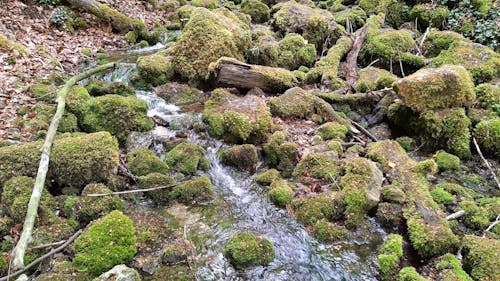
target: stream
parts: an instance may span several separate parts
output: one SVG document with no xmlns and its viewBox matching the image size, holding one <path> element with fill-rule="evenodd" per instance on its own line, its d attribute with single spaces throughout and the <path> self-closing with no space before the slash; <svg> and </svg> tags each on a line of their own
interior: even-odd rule
<svg viewBox="0 0 500 281">
<path fill-rule="evenodd" d="M 189 130 L 187 134 L 188 141 L 200 145 L 206 149 L 211 168 L 207 173 L 213 183 L 215 196 L 214 201 L 207 205 L 187 208 L 186 230 L 188 239 L 194 243 L 198 256 L 195 268 L 196 280 L 376 280 L 377 273 L 376 258 L 377 250 L 386 234 L 374 219 L 370 219 L 363 235 L 353 235 L 349 240 L 334 244 L 322 244 L 309 235 L 306 229 L 292 218 L 286 210 L 275 207 L 268 199 L 266 188 L 254 183 L 253 176 L 223 165 L 215 152 L 225 144 L 206 135 Z M 248 231 L 264 237 L 273 242 L 275 249 L 275 260 L 268 265 L 255 267 L 244 270 L 235 270 L 223 255 L 224 244 L 237 231 Z M 169 127 L 156 126 L 151 133 L 154 137 L 174 137 L 178 131 L 186 131 L 186 124 L 201 119 L 200 113 L 182 112 L 180 107 L 167 103 L 153 92 L 136 90 L 137 97 L 148 103 L 148 116 L 160 118 L 169 123 Z M 115 81 L 130 82 L 130 77 L 135 71 L 135 64 L 121 64 L 118 68 L 101 79 L 110 82 Z M 165 152 L 160 142 L 153 142 L 151 149 L 163 159 Z M 176 209 L 168 210 L 175 215 Z M 154 209 L 153 205 L 145 207 Z"/>
</svg>

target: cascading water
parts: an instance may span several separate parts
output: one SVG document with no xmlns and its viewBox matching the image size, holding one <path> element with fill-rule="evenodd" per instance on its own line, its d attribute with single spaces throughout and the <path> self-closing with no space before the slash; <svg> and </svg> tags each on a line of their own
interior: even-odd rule
<svg viewBox="0 0 500 281">
<path fill-rule="evenodd" d="M 376 280 L 376 248 L 385 234 L 374 220 L 370 220 L 370 236 L 368 240 L 351 241 L 334 245 L 321 244 L 309 235 L 305 228 L 290 217 L 286 210 L 275 207 L 269 200 L 265 189 L 253 183 L 252 177 L 245 173 L 238 172 L 220 163 L 216 151 L 225 144 L 206 136 L 201 136 L 192 131 L 188 133 L 188 141 L 201 145 L 207 149 L 207 157 L 212 165 L 208 173 L 213 183 L 216 198 L 212 204 L 216 218 L 186 225 L 189 239 L 191 235 L 203 237 L 198 254 L 200 258 L 196 265 L 196 279 L 201 280 Z M 223 256 L 224 245 L 231 235 L 239 231 L 248 231 L 272 241 L 275 247 L 275 260 L 266 267 L 260 266 L 237 272 Z M 171 124 L 175 123 L 183 124 L 182 119 L 193 117 L 188 113 L 179 113 L 179 108 L 168 104 L 152 92 L 136 91 L 137 97 L 147 102 L 149 107 L 148 115 L 158 117 Z M 176 134 L 175 129 L 159 126 L 153 130 L 171 136 Z M 107 75 L 106 79 L 124 81 L 129 81 L 128 77 L 120 77 L 116 73 Z M 119 70 L 121 74 L 128 76 L 133 70 Z"/>
</svg>

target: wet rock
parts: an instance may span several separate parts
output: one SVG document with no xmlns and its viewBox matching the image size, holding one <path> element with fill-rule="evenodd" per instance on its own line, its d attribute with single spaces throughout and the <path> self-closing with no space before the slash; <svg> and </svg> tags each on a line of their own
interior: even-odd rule
<svg viewBox="0 0 500 281">
<path fill-rule="evenodd" d="M 224 250 L 224 254 L 236 268 L 240 269 L 251 266 L 262 265 L 264 266 L 270 263 L 274 258 L 274 245 L 268 240 L 261 237 L 257 237 L 251 233 L 245 232 L 239 232 L 230 238 L 227 243 Z"/>
<path fill-rule="evenodd" d="M 160 173 L 165 174 L 169 169 L 168 165 L 162 161 L 150 150 L 146 148 L 137 148 L 130 151 L 127 155 L 127 165 L 133 175 L 138 176 L 144 176 L 156 172 Z"/>
<path fill-rule="evenodd" d="M 131 132 L 127 138 L 126 145 L 126 150 L 128 151 L 132 151 L 133 149 L 140 148 L 148 148 L 152 145 L 153 141 L 153 135 L 151 131 L 147 132 Z"/>
<path fill-rule="evenodd" d="M 226 148 L 219 150 L 218 154 L 221 158 L 222 161 L 226 164 L 232 165 L 241 170 L 252 172 L 254 172 L 259 159 L 256 147 L 250 144 L 245 144 L 243 145 L 239 145 Z"/>
<path fill-rule="evenodd" d="M 139 177 L 139 188 L 143 189 L 147 189 L 162 186 L 168 186 L 173 185 L 177 182 L 171 177 L 160 173 L 151 173 L 147 175 Z M 170 188 L 160 189 L 158 190 L 146 192 L 145 195 L 147 197 L 157 204 L 163 205 L 168 203 L 174 199 L 174 195 L 171 193 L 173 186 Z"/>
<path fill-rule="evenodd" d="M 205 156 L 206 151 L 200 146 L 186 142 L 182 142 L 176 146 L 165 155 L 165 162 L 172 170 L 188 175 L 194 175 L 199 169 L 204 170 L 208 170 L 209 166 L 209 163 Z"/>
<path fill-rule="evenodd" d="M 110 270 L 100 275 L 98 278 L 94 279 L 94 281 L 138 281 L 142 280 L 138 272 L 134 269 L 130 268 L 125 265 L 121 264 L 122 265 L 117 265 L 115 266 Z"/>
<path fill-rule="evenodd" d="M 147 83 L 153 86 L 160 85 L 167 82 L 172 78 L 174 74 L 174 70 L 172 64 L 172 57 L 166 56 L 160 52 L 155 54 L 147 56 L 139 57 L 137 61 L 137 68 L 141 79 Z"/>
<path fill-rule="evenodd" d="M 206 95 L 201 91 L 195 88 L 188 85 L 175 82 L 171 82 L 162 85 L 155 88 L 155 91 L 158 96 L 164 99 L 167 103 L 174 104 L 177 106 L 185 107 L 191 105 L 199 103 L 203 104 L 206 99 Z"/>
</svg>

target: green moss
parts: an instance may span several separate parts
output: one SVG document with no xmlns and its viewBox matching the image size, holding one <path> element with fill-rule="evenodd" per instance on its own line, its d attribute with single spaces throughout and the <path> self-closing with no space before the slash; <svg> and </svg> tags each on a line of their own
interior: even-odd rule
<svg viewBox="0 0 500 281">
<path fill-rule="evenodd" d="M 50 164 L 46 182 L 52 185 L 57 189 L 64 186 L 72 186 L 81 188 L 85 185 L 92 182 L 107 182 L 114 175 L 116 175 L 118 164 L 118 146 L 116 141 L 108 132 L 102 132 L 78 137 L 55 138 L 50 157 Z M 20 175 L 35 176 L 38 169 L 38 165 L 40 161 L 42 142 L 35 142 L 17 145 L 12 145 L 0 148 L 0 185 L 12 177 Z"/>
<path fill-rule="evenodd" d="M 200 103 L 204 103 L 206 99 L 205 93 L 195 88 L 188 85 L 174 82 L 170 82 L 172 83 L 167 83 L 155 88 L 156 94 L 163 99 L 168 103 L 174 104 L 178 106 L 185 106 Z"/>
<path fill-rule="evenodd" d="M 37 130 L 47 130 L 49 126 L 56 111 L 56 105 L 52 105 L 38 104 L 33 109 L 36 113 L 36 117 L 25 124 L 24 126 L 33 128 Z M 71 132 L 78 131 L 77 117 L 73 114 L 69 112 L 65 112 L 62 117 L 59 124 L 57 131 L 62 133 L 67 132 Z"/>
<path fill-rule="evenodd" d="M 320 179 L 329 182 L 334 182 L 338 174 L 338 155 L 334 152 L 328 151 L 318 153 L 312 152 L 308 154 L 300 160 L 293 172 L 293 176 L 303 183 L 313 181 L 313 179 Z"/>
<path fill-rule="evenodd" d="M 493 0 L 472 0 L 471 2 L 474 9 L 480 13 L 484 14 L 488 12 L 493 6 Z"/>
<path fill-rule="evenodd" d="M 365 43 L 360 52 L 360 59 L 367 64 L 371 63 L 374 59 L 378 58 L 380 59 L 379 64 L 384 65 L 389 65 L 393 61 L 398 61 L 400 58 L 404 64 L 409 57 L 403 57 L 408 52 L 410 52 L 415 44 L 415 42 L 410 31 L 402 29 L 403 30 L 379 29 L 379 26 L 372 24 L 368 32 Z"/>
<path fill-rule="evenodd" d="M 430 109 L 434 109 L 445 108 L 468 105 L 472 104 L 475 100 L 474 86 L 471 77 L 463 67 L 457 66 L 446 65 L 442 67 L 434 69 L 422 69 L 411 75 L 397 81 L 394 85 L 397 94 L 402 100 L 403 104 L 416 112 L 423 112 Z"/>
<path fill-rule="evenodd" d="M 90 225 L 81 236 L 77 238 L 74 244 L 75 252 L 75 256 L 73 262 L 79 272 L 87 272 L 95 276 L 105 271 L 110 269 L 115 265 L 130 261 L 136 253 L 136 242 L 135 229 L 131 220 L 119 211 L 114 211 Z"/>
<path fill-rule="evenodd" d="M 220 156 L 223 163 L 231 165 L 241 170 L 254 171 L 259 159 L 256 147 L 250 144 L 240 145 L 234 146 L 220 150 L 218 153 Z"/>
<path fill-rule="evenodd" d="M 251 16 L 253 22 L 258 23 L 263 23 L 269 20 L 270 16 L 270 10 L 268 6 L 264 3 L 260 1 L 256 0 L 246 0 L 241 3 L 241 7 L 240 11 Z"/>
<path fill-rule="evenodd" d="M 159 53 L 157 53 L 152 55 L 139 57 L 137 61 L 137 66 L 141 79 L 154 86 L 158 86 L 167 82 L 173 77 L 174 73 L 172 62 L 172 58 Z"/>
<path fill-rule="evenodd" d="M 464 200 L 459 203 L 460 208 L 466 212 L 464 216 L 460 218 L 460 221 L 466 226 L 475 230 L 481 230 L 487 228 L 490 224 L 490 220 L 495 219 L 495 211 L 485 207 L 481 207 L 477 205 L 474 201 Z"/>
<path fill-rule="evenodd" d="M 379 268 L 381 280 L 393 280 L 398 271 L 399 267 L 399 262 L 403 254 L 402 242 L 403 240 L 401 235 L 395 234 L 389 234 L 385 239 L 379 252 L 378 259 Z"/>
<path fill-rule="evenodd" d="M 438 165 L 434 159 L 429 159 L 418 162 L 416 165 L 412 170 L 414 172 L 426 175 L 427 174 L 436 174 L 438 171 Z"/>
<path fill-rule="evenodd" d="M 454 247 L 458 244 L 458 239 L 452 232 L 448 225 L 444 227 L 438 228 L 433 227 L 425 222 L 424 219 L 414 216 L 407 219 L 408 231 L 412 245 L 422 257 L 428 257 L 438 255 L 443 253 Z"/>
<path fill-rule="evenodd" d="M 397 78 L 398 77 L 386 70 L 373 67 L 372 66 L 361 69 L 359 72 L 359 77 L 355 87 L 360 92 L 366 92 L 383 89 L 383 88 L 390 87 Z"/>
<path fill-rule="evenodd" d="M 484 153 L 500 157 L 500 118 L 494 118 L 490 119 L 486 119 L 481 121 L 476 127 L 474 131 L 474 135 L 481 149 Z"/>
<path fill-rule="evenodd" d="M 322 219 L 330 220 L 335 215 L 339 213 L 339 210 L 336 210 L 334 199 L 324 194 L 318 195 L 306 198 L 294 199 L 292 202 L 292 207 L 294 211 L 296 219 L 300 222 L 306 225 L 312 226 L 316 224 L 316 222 Z"/>
<path fill-rule="evenodd" d="M 173 188 L 172 193 L 173 197 L 181 202 L 191 204 L 203 203 L 204 202 L 212 199 L 213 195 L 213 187 L 209 177 L 202 176 L 204 177 L 198 177 L 191 180 L 186 181 L 178 185 Z"/>
<path fill-rule="evenodd" d="M 103 81 L 95 79 L 91 79 L 85 87 L 91 96 L 100 96 L 109 94 L 120 95 L 124 96 L 135 95 L 135 90 L 123 82 L 115 82 L 107 83 Z"/>
<path fill-rule="evenodd" d="M 127 165 L 133 175 L 138 176 L 144 176 L 155 172 L 163 174 L 167 172 L 169 168 L 167 164 L 162 161 L 150 150 L 146 148 L 135 148 L 127 154 Z"/>
<path fill-rule="evenodd" d="M 273 243 L 262 237 L 257 237 L 251 233 L 247 232 L 239 232 L 232 236 L 227 242 L 224 251 L 224 256 L 227 257 L 234 266 L 239 269 L 251 266 L 261 265 L 264 266 L 273 261 L 274 257 L 274 248 Z"/>
<path fill-rule="evenodd" d="M 359 0 L 359 5 L 367 14 L 371 14 L 386 13 L 387 6 L 390 2 L 387 0 Z"/>
<path fill-rule="evenodd" d="M 86 224 L 93 220 L 105 215 L 109 213 L 114 210 L 119 210 L 123 211 L 125 209 L 125 205 L 118 196 L 89 197 L 86 195 L 91 194 L 108 194 L 112 192 L 112 191 L 102 184 L 89 184 L 83 189 L 82 194 L 79 201 L 76 205 L 76 218 L 80 223 Z"/>
<path fill-rule="evenodd" d="M 40 101 L 51 102 L 52 102 L 56 99 L 57 91 L 56 87 L 52 85 L 39 84 L 35 84 L 35 85 L 30 86 L 29 91 L 33 97 Z"/>
<path fill-rule="evenodd" d="M 251 38 L 248 25 L 239 20 L 236 16 L 227 10 L 223 9 L 217 10 L 213 12 L 202 8 L 196 8 L 191 11 L 188 22 L 186 24 L 181 35 L 177 38 L 177 42 L 172 46 L 172 54 L 174 58 L 172 62 L 176 73 L 182 77 L 189 80 L 205 80 L 208 73 L 208 67 L 210 63 L 215 61 L 224 56 L 232 57 L 243 61 L 243 55 L 250 46 Z"/>
<path fill-rule="evenodd" d="M 389 1 L 385 18 L 386 23 L 392 27 L 396 29 L 397 29 L 404 23 L 409 21 L 410 19 L 410 14 L 409 16 L 410 7 L 404 2 L 406 1 L 401 1 L 391 0 L 393 1 Z"/>
<path fill-rule="evenodd" d="M 147 103 L 132 96 L 127 97 L 116 95 L 106 95 L 90 99 L 87 104 L 88 108 L 86 112 L 82 112 L 83 118 L 81 123 L 86 132 L 108 131 L 117 138 L 120 143 L 125 143 L 127 136 L 133 131 L 147 131 L 153 128 L 153 121 L 146 115 L 147 109 Z"/>
<path fill-rule="evenodd" d="M 446 254 L 440 257 L 439 257 L 435 267 L 438 272 L 440 280 L 447 281 L 454 281 L 452 280 L 461 281 L 471 281 L 473 280 L 462 268 L 461 262 L 452 254 Z"/>
<path fill-rule="evenodd" d="M 336 122 L 327 122 L 319 127 L 316 132 L 323 140 L 338 139 L 343 139 L 345 138 L 348 131 L 347 127 Z"/>
<path fill-rule="evenodd" d="M 382 190 L 382 197 L 384 201 L 389 202 L 395 203 L 402 204 L 405 202 L 406 198 L 405 194 L 401 188 L 402 187 L 400 187 L 396 185 L 387 185 L 389 186 L 385 186 Z"/>
<path fill-rule="evenodd" d="M 85 114 L 88 110 L 88 102 L 91 98 L 88 92 L 84 87 L 79 85 L 74 85 L 70 90 L 67 95 L 66 104 L 68 111 L 76 115 L 80 122 Z"/>
<path fill-rule="evenodd" d="M 314 237 L 322 242 L 335 242 L 339 240 L 345 239 L 349 233 L 346 229 L 340 227 L 333 223 L 331 223 L 324 219 L 320 219 L 322 220 L 317 221 L 314 227 Z"/>
<path fill-rule="evenodd" d="M 280 178 L 280 174 L 278 170 L 274 169 L 270 169 L 257 175 L 254 179 L 256 183 L 263 185 L 269 185 L 274 181 Z"/>
<path fill-rule="evenodd" d="M 496 106 L 499 106 L 500 102 L 500 86 L 498 85 L 488 84 L 484 83 L 477 86 L 476 86 L 475 90 L 477 98 L 477 103 L 481 108 L 488 109 L 492 109 Z"/>
<path fill-rule="evenodd" d="M 165 161 L 171 169 L 180 172 L 184 174 L 192 175 L 196 174 L 198 169 L 205 170 L 209 169 L 209 164 L 207 159 L 205 157 L 205 150 L 200 146 L 196 145 L 186 142 L 182 142 L 176 146 L 165 155 Z"/>
<path fill-rule="evenodd" d="M 433 156 L 438 166 L 440 171 L 459 170 L 460 168 L 460 159 L 456 156 L 447 152 L 440 150 Z"/>
<path fill-rule="evenodd" d="M 367 16 L 364 10 L 356 6 L 352 6 L 354 7 L 347 9 L 334 13 L 335 20 L 337 24 L 342 25 L 346 28 L 346 23 L 348 20 L 350 24 L 352 24 L 353 29 L 356 30 L 364 25 L 367 18 Z"/>
<path fill-rule="evenodd" d="M 427 281 L 427 279 L 426 279 L 419 274 L 414 267 L 409 266 L 407 267 L 402 268 L 398 275 L 398 281 Z"/>
<path fill-rule="evenodd" d="M 458 33 L 451 31 L 447 31 L 431 30 L 426 38 L 424 45 L 424 49 L 427 53 L 428 56 L 433 57 L 437 56 L 441 51 L 449 49 L 453 45 L 461 41 L 467 41 L 463 36 Z"/>
<path fill-rule="evenodd" d="M 440 28 L 443 24 L 448 16 L 449 12 L 448 8 L 444 6 L 440 6 L 430 5 L 420 4 L 422 5 L 416 5 L 412 8 L 410 12 L 410 16 L 411 20 L 416 21 L 420 30 L 424 30 L 429 27 L 433 27 Z"/>
<path fill-rule="evenodd" d="M 0 48 L 5 50 L 11 52 L 13 51 L 18 53 L 20 55 L 29 55 L 29 51 L 21 44 L 10 41 L 9 39 L 2 34 L 0 34 Z"/>
<path fill-rule="evenodd" d="M 160 186 L 166 186 L 175 184 L 177 182 L 171 177 L 163 174 L 157 173 L 151 173 L 147 175 L 139 177 L 139 188 L 144 189 L 152 188 Z M 171 191 L 174 188 L 167 188 L 158 190 L 146 192 L 145 196 L 153 200 L 157 204 L 163 205 L 169 203 L 174 197 Z"/>
<path fill-rule="evenodd" d="M 500 275 L 500 241 L 496 239 L 483 238 L 471 235 L 466 235 L 464 239 L 463 251 L 464 255 L 464 268 L 474 280 L 479 280 L 490 281 L 497 280 Z"/>
<path fill-rule="evenodd" d="M 415 145 L 415 141 L 413 138 L 405 136 L 401 137 L 399 137 L 395 139 L 401 146 L 403 148 L 408 152 L 413 149 L 414 149 Z"/>
<path fill-rule="evenodd" d="M 209 9 L 215 9 L 218 5 L 219 7 L 219 2 L 216 0 L 191 0 L 191 5 L 195 7 L 203 7 Z"/>
<path fill-rule="evenodd" d="M 271 201 L 275 204 L 280 207 L 284 207 L 291 202 L 293 195 L 293 191 L 289 184 L 285 181 L 281 179 L 276 179 L 271 183 L 269 193 L 269 197 Z"/>
<path fill-rule="evenodd" d="M 454 198 L 453 195 L 448 192 L 442 188 L 438 188 L 440 187 L 430 190 L 430 192 L 432 197 L 435 202 L 439 204 L 450 204 L 452 203 Z"/>
<path fill-rule="evenodd" d="M 436 188 L 441 188 L 450 193 L 454 195 L 460 196 L 469 199 L 473 199 L 473 198 L 478 196 L 478 195 L 474 190 L 467 188 L 455 183 L 448 183 L 444 182 L 446 183 L 441 183 L 436 186 Z"/>
</svg>

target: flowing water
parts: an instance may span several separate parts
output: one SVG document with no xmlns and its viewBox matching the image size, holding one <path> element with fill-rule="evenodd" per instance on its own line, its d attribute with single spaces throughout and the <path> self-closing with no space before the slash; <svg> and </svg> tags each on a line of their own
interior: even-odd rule
<svg viewBox="0 0 500 281">
<path fill-rule="evenodd" d="M 358 235 L 348 241 L 332 245 L 321 244 L 309 235 L 305 228 L 290 217 L 286 210 L 277 208 L 268 200 L 266 189 L 253 183 L 252 176 L 225 166 L 219 161 L 216 151 L 225 144 L 204 135 L 191 131 L 187 134 L 189 141 L 200 145 L 206 148 L 211 167 L 207 174 L 211 179 L 214 186 L 215 200 L 207 206 L 192 208 L 189 211 L 194 219 L 188 220 L 186 226 L 188 238 L 194 242 L 199 258 L 196 263 L 196 280 L 376 280 L 376 251 L 386 233 L 371 219 L 365 230 L 368 234 L 363 236 Z M 275 259 L 270 265 L 251 268 L 243 271 L 235 270 L 223 256 L 223 248 L 230 236 L 239 231 L 248 231 L 272 241 L 275 247 Z M 199 114 L 182 113 L 179 107 L 166 103 L 152 92 L 146 91 L 137 91 L 137 97 L 147 102 L 149 107 L 148 115 L 158 117 L 172 124 L 184 124 L 182 120 L 199 118 Z M 134 65 L 127 65 L 105 76 L 106 81 L 121 81 L 128 82 L 130 74 L 134 72 Z M 156 126 L 153 133 L 174 136 L 177 131 L 169 127 Z M 161 152 L 161 148 L 154 147 L 155 152 Z M 181 125 L 175 128 L 183 130 Z"/>
</svg>

